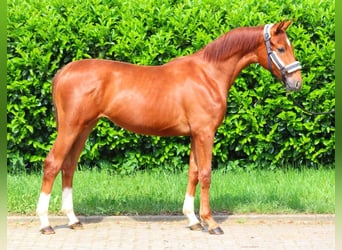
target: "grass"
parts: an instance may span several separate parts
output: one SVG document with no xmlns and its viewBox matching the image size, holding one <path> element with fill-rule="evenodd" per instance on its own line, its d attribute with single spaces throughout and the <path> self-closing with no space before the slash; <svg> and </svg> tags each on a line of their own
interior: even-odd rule
<svg viewBox="0 0 342 250">
<path fill-rule="evenodd" d="M 274 214 L 281 213 L 335 213 L 335 169 L 304 169 L 302 170 L 270 171 L 234 172 L 224 173 L 213 171 L 211 190 L 211 207 L 214 213 L 270 213 Z M 131 176 L 110 175 L 103 171 L 88 171 L 77 171 L 74 180 L 74 206 L 76 214 L 83 215 L 109 215 L 162 214 L 181 214 L 182 205 L 187 182 L 187 173 L 174 174 L 141 172 Z M 8 205 L 8 214 L 15 214 L 34 215 L 40 190 L 41 180 L 41 175 L 23 175 L 7 175 Z M 60 214 L 61 200 L 61 180 L 60 176 L 56 180 L 50 203 L 50 214 Z M 199 187 L 195 204 L 197 211 L 199 207 Z"/>
</svg>

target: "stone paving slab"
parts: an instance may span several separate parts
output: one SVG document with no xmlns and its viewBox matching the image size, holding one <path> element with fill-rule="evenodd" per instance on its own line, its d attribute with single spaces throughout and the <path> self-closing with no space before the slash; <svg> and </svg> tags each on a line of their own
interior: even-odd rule
<svg viewBox="0 0 342 250">
<path fill-rule="evenodd" d="M 94 249 L 98 250 L 105 249 L 159 249 L 215 249 L 285 249 L 322 250 L 335 249 L 335 215 L 233 215 L 231 216 L 214 216 L 226 234 L 217 236 L 211 235 L 207 232 L 191 231 L 187 228 L 187 222 L 184 216 L 123 216 L 103 217 L 99 216 L 79 217 L 84 224 L 84 229 L 75 231 L 68 228 L 66 217 L 50 217 L 50 221 L 56 232 L 54 235 L 41 235 L 38 230 L 39 224 L 37 217 L 7 217 L 7 249 Z"/>
</svg>

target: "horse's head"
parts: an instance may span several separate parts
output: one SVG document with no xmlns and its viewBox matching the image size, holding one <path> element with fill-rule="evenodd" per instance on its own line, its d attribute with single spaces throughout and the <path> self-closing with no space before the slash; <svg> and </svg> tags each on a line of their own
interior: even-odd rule
<svg viewBox="0 0 342 250">
<path fill-rule="evenodd" d="M 259 61 L 264 67 L 269 69 L 271 73 L 283 81 L 285 85 L 287 90 L 300 90 L 302 86 L 301 66 L 299 62 L 295 60 L 293 48 L 285 32 L 288 27 L 292 21 L 283 21 L 276 24 L 269 24 L 265 25 L 263 33 L 264 41 L 264 46 L 262 60 Z"/>
</svg>

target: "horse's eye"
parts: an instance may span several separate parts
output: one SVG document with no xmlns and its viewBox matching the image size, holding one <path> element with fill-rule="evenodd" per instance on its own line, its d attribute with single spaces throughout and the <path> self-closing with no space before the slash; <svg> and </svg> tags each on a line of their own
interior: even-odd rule
<svg viewBox="0 0 342 250">
<path fill-rule="evenodd" d="M 284 53 L 285 52 L 285 48 L 283 47 L 281 47 L 277 49 L 279 53 Z"/>
</svg>

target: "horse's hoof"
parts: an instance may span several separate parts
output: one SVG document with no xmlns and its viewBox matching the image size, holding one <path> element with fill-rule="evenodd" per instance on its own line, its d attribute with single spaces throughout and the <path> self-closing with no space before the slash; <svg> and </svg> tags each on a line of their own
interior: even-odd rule
<svg viewBox="0 0 342 250">
<path fill-rule="evenodd" d="M 218 225 L 218 227 L 211 229 L 208 230 L 210 234 L 219 235 L 225 234 L 224 233 L 224 232 Z"/>
<path fill-rule="evenodd" d="M 196 224 L 189 226 L 190 230 L 196 231 L 200 231 L 204 230 L 204 229 L 201 223 L 196 223 Z"/>
<path fill-rule="evenodd" d="M 55 234 L 55 233 L 54 229 L 50 226 L 47 226 L 47 227 L 40 229 L 40 232 L 45 235 Z"/>
<path fill-rule="evenodd" d="M 78 230 L 83 229 L 83 224 L 81 222 L 77 222 L 71 225 L 70 226 L 71 229 Z"/>
</svg>

